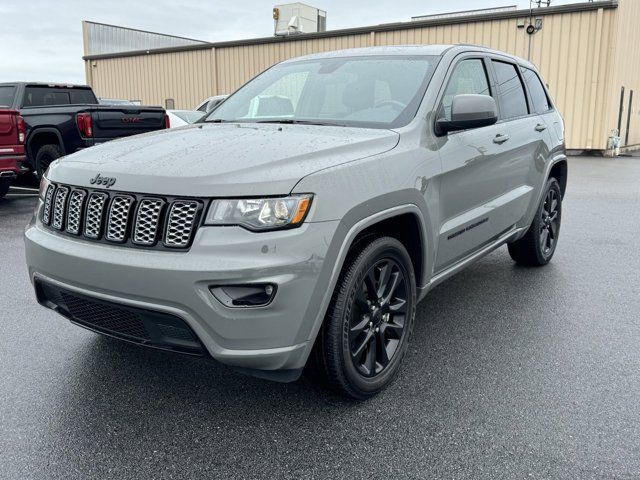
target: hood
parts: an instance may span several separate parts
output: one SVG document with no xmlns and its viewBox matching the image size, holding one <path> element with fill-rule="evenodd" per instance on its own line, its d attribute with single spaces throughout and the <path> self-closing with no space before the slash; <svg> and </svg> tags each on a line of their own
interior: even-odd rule
<svg viewBox="0 0 640 480">
<path fill-rule="evenodd" d="M 180 128 L 146 134 L 114 141 L 86 149 L 61 159 L 51 166 L 48 177 L 53 181 L 91 188 L 90 180 L 98 176 L 116 179 L 110 190 L 166 195 L 214 197 L 249 195 L 253 196 L 288 194 L 300 179 L 316 171 L 390 150 L 397 145 L 400 136 L 391 130 L 303 125 L 253 124 L 199 124 Z"/>
</svg>

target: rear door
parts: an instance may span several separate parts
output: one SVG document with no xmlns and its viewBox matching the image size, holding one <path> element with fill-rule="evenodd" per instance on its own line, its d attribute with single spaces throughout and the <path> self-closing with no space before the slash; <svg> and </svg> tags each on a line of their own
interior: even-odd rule
<svg viewBox="0 0 640 480">
<path fill-rule="evenodd" d="M 554 107 L 550 97 L 543 84 L 542 80 L 534 70 L 525 67 L 521 67 L 521 71 L 527 88 L 530 101 L 531 108 L 539 117 L 543 121 L 537 123 L 536 130 L 540 133 L 546 128 L 543 138 L 550 142 L 547 148 L 550 152 L 556 146 L 564 143 L 564 130 L 561 118 Z"/>
<path fill-rule="evenodd" d="M 161 108 L 144 108 L 128 106 L 118 107 L 111 107 L 104 106 L 92 110 L 94 137 L 97 139 L 109 139 L 123 137 L 163 129 L 165 128 L 165 111 Z"/>
<path fill-rule="evenodd" d="M 505 159 L 505 166 L 509 168 L 511 173 L 507 187 L 509 191 L 519 191 L 521 195 L 518 202 L 514 202 L 511 207 L 511 213 L 517 216 L 518 222 L 524 218 L 534 195 L 540 185 L 545 163 L 549 155 L 549 138 L 548 126 L 540 115 L 536 112 L 520 66 L 506 57 L 494 56 L 491 60 L 499 95 L 500 122 L 508 132 L 509 157 Z"/>
</svg>

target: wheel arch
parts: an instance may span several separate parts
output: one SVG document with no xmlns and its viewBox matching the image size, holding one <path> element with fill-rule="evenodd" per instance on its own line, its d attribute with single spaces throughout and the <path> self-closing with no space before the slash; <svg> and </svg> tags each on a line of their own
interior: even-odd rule
<svg viewBox="0 0 640 480">
<path fill-rule="evenodd" d="M 334 257 L 324 259 L 328 271 L 328 279 L 320 281 L 314 296 L 322 292 L 322 300 L 316 303 L 312 302 L 306 314 L 313 317 L 313 321 L 307 337 L 300 340 L 307 341 L 307 346 L 301 358 L 306 362 L 317 338 L 331 300 L 332 296 L 350 249 L 359 241 L 361 241 L 371 234 L 390 232 L 390 228 L 398 226 L 400 221 L 412 221 L 406 231 L 410 232 L 417 227 L 421 244 L 419 272 L 415 272 L 419 299 L 421 292 L 422 282 L 428 282 L 428 271 L 431 255 L 428 219 L 421 208 L 414 203 L 405 203 L 386 208 L 352 222 L 348 221 L 351 215 L 347 215 L 342 219 L 329 249 L 338 252 Z M 415 247 L 408 249 L 410 256 Z M 370 208 L 372 203 L 367 202 Z M 397 238 L 397 235 L 389 235 Z M 355 208 L 352 212 L 359 209 Z"/>
<path fill-rule="evenodd" d="M 62 154 L 65 155 L 65 150 L 63 140 L 60 132 L 56 128 L 48 127 L 39 127 L 31 131 L 27 140 L 27 151 L 29 160 L 33 165 L 35 162 L 35 158 L 39 149 L 44 145 L 53 144 L 57 145 L 61 150 Z"/>
<path fill-rule="evenodd" d="M 423 272 L 425 254 L 424 249 L 425 242 L 422 222 L 419 215 L 414 211 L 406 211 L 378 221 L 366 227 L 359 231 L 347 249 L 347 253 L 360 242 L 374 236 L 387 236 L 395 238 L 401 242 L 407 250 L 410 255 L 416 279 L 416 286 L 423 286 L 425 273 Z"/>
<path fill-rule="evenodd" d="M 566 154 L 562 153 L 552 158 L 545 167 L 542 177 L 543 181 L 535 193 L 526 215 L 522 219 L 520 226 L 525 229 L 515 240 L 523 237 L 528 229 L 532 221 L 544 194 L 546 184 L 549 178 L 553 177 L 557 179 L 560 185 L 561 193 L 563 199 L 566 190 L 568 175 L 568 167 Z M 554 173 L 561 176 L 561 180 L 555 177 Z"/>
<path fill-rule="evenodd" d="M 560 188 L 562 197 L 564 198 L 566 190 L 568 175 L 568 163 L 566 157 L 556 162 L 552 165 L 547 178 L 553 177 L 558 181 Z"/>
</svg>

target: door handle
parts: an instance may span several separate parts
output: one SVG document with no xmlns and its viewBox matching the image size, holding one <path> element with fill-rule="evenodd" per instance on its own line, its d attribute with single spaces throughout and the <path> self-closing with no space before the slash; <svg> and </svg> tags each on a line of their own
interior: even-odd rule
<svg viewBox="0 0 640 480">
<path fill-rule="evenodd" d="M 509 135 L 508 135 L 499 134 L 494 137 L 493 142 L 497 144 L 502 144 L 509 140 Z"/>
<path fill-rule="evenodd" d="M 547 126 L 543 124 L 537 124 L 535 128 L 536 131 L 539 132 L 544 132 L 542 131 L 546 130 Z"/>
</svg>

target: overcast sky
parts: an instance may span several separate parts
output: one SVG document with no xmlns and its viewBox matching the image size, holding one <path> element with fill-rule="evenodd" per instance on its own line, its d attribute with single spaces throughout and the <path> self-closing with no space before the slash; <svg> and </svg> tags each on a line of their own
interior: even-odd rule
<svg viewBox="0 0 640 480">
<path fill-rule="evenodd" d="M 279 1 L 255 0 L 34 0 L 20 1 L 0 0 L 0 81 L 44 81 L 74 83 L 84 83 L 84 77 L 81 20 L 89 20 L 209 41 L 222 41 L 267 36 L 273 34 L 272 7 Z M 391 0 L 306 0 L 306 3 L 327 11 L 327 29 L 336 29 L 410 20 L 410 16 L 517 4 L 521 8 L 528 8 L 528 0 L 449 0 L 445 1 Z M 553 0 L 552 4 L 571 3 L 565 0 Z"/>
</svg>

